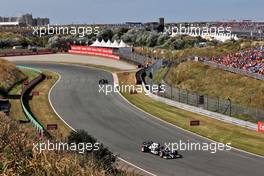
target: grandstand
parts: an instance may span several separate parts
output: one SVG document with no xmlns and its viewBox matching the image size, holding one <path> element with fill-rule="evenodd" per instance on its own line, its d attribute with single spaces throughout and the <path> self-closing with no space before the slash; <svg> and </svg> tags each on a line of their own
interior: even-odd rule
<svg viewBox="0 0 264 176">
<path fill-rule="evenodd" d="M 205 58 L 203 60 L 222 65 L 229 67 L 243 70 L 248 72 L 249 73 L 255 73 L 259 74 L 264 75 L 264 50 L 263 46 L 260 47 L 244 49 L 246 50 L 240 50 L 239 52 L 233 53 L 223 56 L 219 57 Z"/>
</svg>

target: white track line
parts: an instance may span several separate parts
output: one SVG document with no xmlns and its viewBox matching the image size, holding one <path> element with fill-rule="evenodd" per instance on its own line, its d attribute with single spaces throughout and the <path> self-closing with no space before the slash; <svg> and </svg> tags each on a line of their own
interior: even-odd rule
<svg viewBox="0 0 264 176">
<path fill-rule="evenodd" d="M 210 141 L 216 143 L 220 143 L 204 136 L 202 136 L 198 134 L 191 131 L 189 131 L 181 127 L 175 125 L 159 118 L 158 117 L 151 114 L 147 112 L 133 104 L 129 101 L 118 91 L 118 94 L 128 103 L 135 108 L 144 113 L 162 122 L 172 126 L 176 128 L 180 129 L 186 132 L 190 133 L 194 135 Z M 263 156 L 249 152 L 237 148 L 232 146 L 232 149 L 237 150 L 237 151 L 251 155 L 262 158 L 264 159 L 264 156 Z M 116 82 L 119 82 L 118 79 L 118 76 L 114 73 L 112 73 L 113 77 L 117 80 L 113 80 Z"/>
<path fill-rule="evenodd" d="M 206 139 L 213 142 L 218 142 L 213 140 L 195 133 L 182 128 L 170 123 L 159 118 L 141 109 L 130 102 L 119 92 L 117 93 L 128 103 L 135 108 L 144 113 L 156 119 L 157 119 L 162 122 L 170 125 L 174 127 L 182 130 L 192 134 L 199 137 Z M 52 87 L 49 92 L 49 97 L 48 95 L 49 101 L 49 102 L 53 110 L 58 117 L 69 127 L 74 131 L 77 131 L 66 122 L 64 120 L 57 112 L 51 102 L 50 95 L 54 87 L 58 84 L 61 79 L 61 76 L 58 72 L 59 78 L 56 82 Z M 144 169 L 129 162 L 122 158 L 119 157 L 117 158 L 124 162 L 146 173 L 153 176 L 157 176 L 156 175 L 148 171 L 144 170 Z M 264 157 L 259 155 L 242 150 L 234 147 L 231 148 L 238 151 L 239 151 L 243 153 L 246 153 L 250 155 L 256 156 L 262 158 L 264 158 Z M 119 83 L 117 75 L 114 73 L 112 73 L 114 80 L 115 83 Z M 103 70 L 107 72 L 109 71 Z M 103 69 L 98 69 L 101 70 Z M 111 73 L 110 71 L 109 73 Z"/>
<path fill-rule="evenodd" d="M 213 140 L 195 133 L 182 128 L 170 123 L 159 118 L 141 109 L 130 102 L 119 92 L 118 93 L 120 96 L 122 98 L 128 103 L 135 108 L 144 113 L 162 122 L 170 125 L 174 127 L 182 130 L 192 134 L 199 137 L 206 139 L 213 142 L 217 142 Z M 59 78 L 56 82 L 52 87 L 49 92 L 48 98 L 51 106 L 56 115 L 69 127 L 74 131 L 77 131 L 72 127 L 66 122 L 64 120 L 57 112 L 51 102 L 50 95 L 54 87 L 58 84 L 61 79 L 61 76 L 58 72 Z M 117 158 L 126 163 L 148 174 L 153 176 L 157 176 L 156 175 L 148 171 L 144 170 L 144 169 L 133 164 L 129 162 L 122 158 L 118 157 Z M 262 158 L 264 158 L 263 156 L 248 152 L 234 147 L 232 147 L 232 149 L 251 155 Z M 118 78 L 116 73 L 112 73 L 108 71 L 102 69 L 98 69 L 98 70 L 102 70 L 110 73 L 113 75 L 114 81 L 118 83 Z M 87 66 L 80 65 L 76 65 L 78 68 L 78 66 L 87 67 Z M 98 68 L 90 67 L 89 68 L 97 69 Z"/>
<path fill-rule="evenodd" d="M 59 78 L 51 88 L 49 91 L 48 98 L 50 104 L 55 114 L 68 126 L 71 130 L 76 131 L 73 127 L 72 127 L 58 114 L 53 105 L 51 101 L 51 93 L 54 87 L 59 83 L 61 79 L 61 75 L 60 74 L 56 72 L 56 73 L 59 77 Z"/>
<path fill-rule="evenodd" d="M 61 81 L 61 75 L 58 73 L 57 72 L 55 73 L 59 75 L 59 78 L 51 88 L 48 95 L 49 102 L 54 112 L 67 126 L 71 129 L 76 132 L 76 130 L 72 127 L 58 114 L 51 101 L 51 97 L 50 99 L 51 95 L 50 97 L 52 91 L 57 84 Z M 120 157 L 116 157 L 120 160 L 140 170 L 148 174 L 149 175 L 156 176 L 156 175 L 148 171 L 147 171 L 140 167 L 135 165 L 124 159 Z M 107 70 L 102 70 L 105 71 Z M 93 68 L 92 66 L 91 68 Z"/>
<path fill-rule="evenodd" d="M 119 157 L 118 158 L 118 159 L 136 168 L 148 174 L 154 176 L 158 176 L 156 175 L 141 168 L 123 159 Z"/>
</svg>

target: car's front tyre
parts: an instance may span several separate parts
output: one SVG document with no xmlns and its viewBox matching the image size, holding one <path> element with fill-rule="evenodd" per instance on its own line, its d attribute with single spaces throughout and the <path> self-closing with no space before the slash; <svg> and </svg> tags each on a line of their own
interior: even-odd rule
<svg viewBox="0 0 264 176">
<path fill-rule="evenodd" d="M 145 152 L 145 147 L 141 147 L 141 151 L 144 152 Z"/>
</svg>

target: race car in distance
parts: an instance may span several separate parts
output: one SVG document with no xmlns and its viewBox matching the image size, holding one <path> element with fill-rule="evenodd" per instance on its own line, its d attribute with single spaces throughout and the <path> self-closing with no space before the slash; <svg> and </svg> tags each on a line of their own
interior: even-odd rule
<svg viewBox="0 0 264 176">
<path fill-rule="evenodd" d="M 99 80 L 99 82 L 100 86 L 102 84 L 108 84 L 109 83 L 107 79 L 103 79 Z"/>
<path fill-rule="evenodd" d="M 147 142 L 143 142 L 141 147 L 141 151 L 144 152 L 146 152 L 151 153 L 155 155 L 159 155 L 161 158 L 168 159 L 172 159 L 181 158 L 182 156 L 176 151 L 172 152 L 169 148 L 164 148 L 166 147 L 162 146 L 158 143 L 152 142 L 153 141 L 149 141 Z"/>
</svg>

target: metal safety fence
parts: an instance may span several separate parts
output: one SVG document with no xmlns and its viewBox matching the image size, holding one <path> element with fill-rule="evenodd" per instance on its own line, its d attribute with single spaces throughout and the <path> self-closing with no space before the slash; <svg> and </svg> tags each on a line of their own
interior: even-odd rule
<svg viewBox="0 0 264 176">
<path fill-rule="evenodd" d="M 172 100 L 187 104 L 194 106 L 211 111 L 238 118 L 243 120 L 252 122 L 256 123 L 259 121 L 264 121 L 264 110 L 251 107 L 247 107 L 239 104 L 235 102 L 231 99 L 222 99 L 218 97 L 213 97 L 206 94 L 203 94 L 198 92 L 194 92 L 179 88 L 169 85 L 163 80 L 160 82 L 155 82 L 155 84 L 164 85 L 165 87 L 165 91 L 164 93 L 160 93 L 157 95 L 168 98 Z M 157 62 L 153 66 L 149 68 L 147 72 L 151 72 L 153 78 L 157 72 L 161 67 L 161 64 Z M 150 85 L 154 84 L 151 77 L 149 77 L 150 73 L 148 73 L 146 79 L 146 84 L 150 84 Z"/>
<path fill-rule="evenodd" d="M 211 111 L 238 118 L 243 120 L 252 122 L 256 123 L 259 121 L 264 121 L 264 111 L 260 109 L 242 106 L 234 102 L 230 99 L 224 100 L 226 99 L 221 99 L 218 97 L 213 97 L 199 93 L 191 92 L 187 90 L 182 89 L 167 85 L 166 83 L 162 82 L 162 83 L 165 87 L 165 92 L 163 93 L 158 93 L 159 96 L 165 97 L 170 99 L 176 101 L 194 106 Z"/>
<path fill-rule="evenodd" d="M 44 127 L 38 122 L 36 117 L 35 117 L 31 111 L 27 102 L 28 101 L 26 96 L 32 88 L 45 78 L 44 74 L 40 70 L 28 67 L 21 66 L 17 66 L 17 68 L 22 69 L 28 69 L 33 71 L 39 73 L 39 75 L 31 81 L 30 80 L 29 84 L 22 89 L 21 96 L 20 100 L 23 111 L 26 116 L 37 130 L 38 134 L 39 133 L 42 137 L 44 132 Z"/>
<path fill-rule="evenodd" d="M 183 89 L 182 89 L 169 85 L 164 81 L 168 73 L 168 71 L 161 82 L 155 82 L 157 84 L 165 86 L 165 93 L 157 93 L 159 96 L 168 98 L 172 100 L 190 105 L 204 109 L 210 111 L 215 112 L 247 121 L 255 123 L 259 121 L 264 121 L 264 110 L 251 107 L 247 107 L 239 104 L 230 99 L 222 99 L 218 97 L 213 97 L 197 92 L 193 92 Z M 153 61 L 154 64 L 147 69 L 145 69 L 146 74 L 145 81 L 146 85 L 150 85 L 154 84 L 154 81 L 153 79 L 158 72 L 162 67 L 167 67 L 169 68 L 176 64 L 190 60 L 190 58 L 176 59 L 178 60 L 173 61 L 161 59 L 157 59 L 150 58 L 129 52 L 122 52 L 124 53 L 119 53 L 122 58 L 131 61 L 135 63 L 142 64 L 147 61 Z M 232 72 L 247 75 L 247 77 L 249 73 L 242 73 L 241 70 L 236 69 L 227 67 L 223 67 L 216 64 L 213 64 L 206 62 L 203 63 L 226 70 Z M 250 74 L 252 78 L 253 77 L 259 79 L 263 79 L 261 75 Z"/>
</svg>

